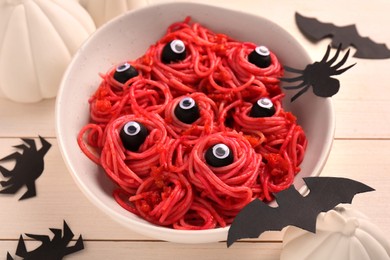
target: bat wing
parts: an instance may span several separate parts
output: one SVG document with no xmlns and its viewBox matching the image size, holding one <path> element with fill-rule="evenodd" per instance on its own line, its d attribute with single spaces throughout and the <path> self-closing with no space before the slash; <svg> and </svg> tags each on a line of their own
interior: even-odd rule
<svg viewBox="0 0 390 260">
<path fill-rule="evenodd" d="M 14 258 L 9 254 L 11 253 L 7 252 L 7 260 L 14 260 Z"/>
<path fill-rule="evenodd" d="M 296 22 L 299 29 L 308 39 L 314 42 L 316 42 L 326 37 L 332 36 L 335 32 L 335 29 L 337 32 L 337 28 L 334 24 L 330 23 L 324 23 L 319 21 L 315 18 L 310 18 L 303 16 L 300 14 L 296 12 L 295 15 Z"/>
<path fill-rule="evenodd" d="M 270 230 L 281 230 L 284 226 L 279 222 L 274 220 L 280 219 L 279 213 L 277 208 L 273 208 L 269 206 L 260 200 L 259 199 L 255 199 L 244 207 L 235 218 L 228 231 L 227 246 L 229 247 L 236 241 L 242 238 L 256 238 L 260 236 L 263 232 Z M 268 223 L 265 225 L 261 225 L 258 223 Z"/>
<path fill-rule="evenodd" d="M 318 214 L 322 212 L 326 212 L 332 209 L 341 203 L 351 203 L 356 194 L 366 192 L 373 191 L 374 189 L 364 184 L 347 178 L 327 177 L 306 177 L 304 180 L 309 190 L 309 195 L 303 196 L 294 189 L 289 189 L 275 195 L 279 206 L 278 210 L 283 217 L 280 221 L 286 225 L 292 225 L 314 233 L 316 232 L 316 222 Z"/>
<path fill-rule="evenodd" d="M 325 23 L 321 22 L 315 18 L 309 18 L 296 13 L 295 16 L 297 25 L 299 29 L 304 35 L 306 37 L 313 42 L 319 41 L 327 37 L 331 37 L 332 41 L 330 45 L 334 48 L 338 48 L 345 49 L 352 45 L 355 47 L 354 40 L 361 38 L 358 33 L 355 25 L 349 25 L 341 27 L 337 26 L 332 23 Z"/>
<path fill-rule="evenodd" d="M 334 208 L 336 206 L 341 203 L 351 203 L 353 198 L 357 194 L 372 191 L 374 191 L 374 189 L 360 182 L 345 178 L 327 177 L 308 177 L 303 179 L 311 192 L 305 197 L 307 203 L 304 203 L 314 210 L 318 211 L 318 213 L 327 211 Z"/>
<path fill-rule="evenodd" d="M 337 48 L 340 44 L 344 50 L 350 46 L 356 47 L 356 51 L 353 56 L 358 58 L 375 59 L 383 59 L 390 58 L 390 51 L 385 44 L 376 43 L 368 37 L 363 37 L 359 34 L 355 25 L 337 26 L 331 23 L 323 23 L 314 18 L 309 18 L 297 13 L 295 15 L 296 22 L 299 29 L 309 40 L 316 42 L 326 37 L 332 37 L 332 41 L 331 44 L 333 48 Z"/>
<path fill-rule="evenodd" d="M 287 226 L 292 225 L 306 230 L 312 232 L 316 232 L 316 223 L 317 217 L 320 212 L 326 212 L 341 203 L 351 203 L 353 198 L 356 194 L 375 190 L 374 189 L 362 183 L 352 180 L 344 178 L 326 177 L 309 177 L 303 179 L 311 192 L 306 196 L 302 196 L 292 185 L 287 189 L 275 194 L 276 199 L 278 206 L 274 208 L 259 200 L 255 199 L 241 210 L 234 220 L 228 232 L 227 245 L 228 247 L 233 244 L 236 240 L 243 238 L 255 238 L 260 236 L 263 232 L 271 230 L 281 230 Z"/>
<path fill-rule="evenodd" d="M 379 59 L 383 59 L 390 58 L 390 51 L 385 44 L 376 43 L 369 38 L 367 37 L 362 37 L 358 36 L 361 38 L 359 38 L 352 44 L 357 50 L 355 54 L 353 56 L 358 58 Z"/>
</svg>

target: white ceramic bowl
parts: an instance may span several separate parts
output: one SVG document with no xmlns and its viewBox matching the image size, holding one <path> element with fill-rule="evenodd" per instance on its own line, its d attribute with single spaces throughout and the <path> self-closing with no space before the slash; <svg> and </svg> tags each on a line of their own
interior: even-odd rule
<svg viewBox="0 0 390 260">
<path fill-rule="evenodd" d="M 260 17 L 236 11 L 210 6 L 192 3 L 171 3 L 167 4 L 156 5 L 130 12 L 109 22 L 96 31 L 79 50 L 65 73 L 57 98 L 56 109 L 56 129 L 59 146 L 65 161 L 75 181 L 87 197 L 100 209 L 114 219 L 130 229 L 152 238 L 181 243 L 201 243 L 221 241 L 227 238 L 228 227 L 201 231 L 183 231 L 153 225 L 126 211 L 116 203 L 111 194 L 114 186 L 106 176 L 101 168 L 97 166 L 82 153 L 77 143 L 76 139 L 80 129 L 89 121 L 89 106 L 87 100 L 93 94 L 101 80 L 97 73 L 104 72 L 113 65 L 128 59 L 134 59 L 142 55 L 148 47 L 159 39 L 165 33 L 166 29 L 172 22 L 184 20 L 189 14 L 193 19 L 217 32 L 222 32 L 242 41 L 260 42 L 269 47 L 278 57 L 281 63 L 296 68 L 303 68 L 312 61 L 297 41 L 282 28 L 270 21 Z M 298 189 L 304 189 L 302 177 L 319 175 L 327 159 L 332 144 L 334 132 L 334 118 L 331 100 L 317 97 L 310 90 L 292 103 L 288 101 L 293 94 L 288 90 L 284 108 L 293 112 L 305 130 L 309 143 L 304 161 L 301 166 L 302 170 L 296 178 L 295 184 Z"/>
</svg>

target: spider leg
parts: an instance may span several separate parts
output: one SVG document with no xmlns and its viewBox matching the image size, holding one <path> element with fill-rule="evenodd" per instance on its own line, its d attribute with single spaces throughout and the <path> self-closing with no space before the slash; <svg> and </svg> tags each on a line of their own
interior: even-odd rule
<svg viewBox="0 0 390 260">
<path fill-rule="evenodd" d="M 281 81 L 288 82 L 294 82 L 302 80 L 304 80 L 304 76 L 302 75 L 297 77 L 291 78 L 280 78 Z"/>
<path fill-rule="evenodd" d="M 0 172 L 3 176 L 7 178 L 12 176 L 13 174 L 13 172 L 8 170 L 9 169 L 7 169 L 0 165 Z"/>
<path fill-rule="evenodd" d="M 74 235 L 67 223 L 66 223 L 64 219 L 63 226 L 63 240 L 70 241 L 74 236 Z"/>
<path fill-rule="evenodd" d="M 34 140 L 32 139 L 24 138 L 20 138 L 31 147 L 29 148 L 35 150 L 36 150 L 36 145 Z"/>
<path fill-rule="evenodd" d="M 335 54 L 333 58 L 326 62 L 326 63 L 330 65 L 334 63 L 337 59 L 340 53 L 341 49 L 341 45 L 340 43 Z"/>
<path fill-rule="evenodd" d="M 22 145 L 16 145 L 12 147 L 19 149 L 20 149 L 24 151 L 29 148 L 29 147 L 24 144 L 20 144 Z"/>
<path fill-rule="evenodd" d="M 298 85 L 294 86 L 288 86 L 282 87 L 287 90 L 299 89 L 305 86 L 306 85 L 308 84 L 304 81 Z"/>
<path fill-rule="evenodd" d="M 26 256 L 28 252 L 27 253 L 27 248 L 26 248 L 24 240 L 22 236 L 23 235 L 20 235 L 16 251 L 16 255 L 21 257 L 25 257 Z"/>
<path fill-rule="evenodd" d="M 322 63 L 326 63 L 326 61 L 328 58 L 330 53 L 331 47 L 332 46 L 328 45 L 327 48 L 326 52 L 321 61 L 319 62 Z"/>
<path fill-rule="evenodd" d="M 25 235 L 33 239 L 42 243 L 42 244 L 46 244 L 50 243 L 50 239 L 49 236 L 45 235 L 28 234 L 27 234 L 27 232 Z"/>
<path fill-rule="evenodd" d="M 66 248 L 65 251 L 64 255 L 66 255 L 74 253 L 83 249 L 84 249 L 84 245 L 82 236 L 80 235 L 78 239 L 74 245 Z"/>
<path fill-rule="evenodd" d="M 62 238 L 62 230 L 60 229 L 50 228 L 50 231 L 54 234 L 54 238 L 53 236 L 52 241 L 59 240 L 63 239 Z"/>
<path fill-rule="evenodd" d="M 0 159 L 0 161 L 6 161 L 14 159 L 17 160 L 20 158 L 21 158 L 22 154 L 19 153 L 19 152 L 15 152 L 5 157 Z"/>
<path fill-rule="evenodd" d="M 287 71 L 291 72 L 298 73 L 302 74 L 304 71 L 305 70 L 301 70 L 293 68 L 286 66 L 284 66 L 284 69 Z"/>
<path fill-rule="evenodd" d="M 9 252 L 7 252 L 7 260 L 14 260 L 14 257 L 13 259 Z"/>
<path fill-rule="evenodd" d="M 27 190 L 22 196 L 19 200 L 22 200 L 30 198 L 36 196 L 36 186 L 34 182 L 33 182 L 26 184 Z"/>
<path fill-rule="evenodd" d="M 39 136 L 42 146 L 39 150 L 39 152 L 43 157 L 51 147 L 52 146 L 47 140 L 40 136 Z"/>
<path fill-rule="evenodd" d="M 350 49 L 348 49 L 346 53 L 340 62 L 333 66 L 332 68 L 336 70 L 343 65 L 344 65 L 344 64 L 348 58 L 350 51 Z"/>
<path fill-rule="evenodd" d="M 357 64 L 355 63 L 345 68 L 338 70 L 334 71 L 333 75 L 337 75 L 341 74 L 349 69 L 355 65 Z"/>
<path fill-rule="evenodd" d="M 344 72 L 353 66 L 357 64 L 355 63 L 343 69 L 339 70 L 336 69 L 340 68 L 343 64 L 344 65 L 349 55 L 350 49 L 348 49 L 348 50 L 341 61 L 337 64 L 335 66 L 331 67 L 333 71 L 333 75 L 338 75 Z"/>
<path fill-rule="evenodd" d="M 296 94 L 291 98 L 291 102 L 293 102 L 295 100 L 309 89 L 310 85 L 308 85 L 305 87 Z"/>
<path fill-rule="evenodd" d="M 0 191 L 1 194 L 14 194 L 18 191 L 20 190 L 21 186 L 19 185 L 14 185 L 16 184 L 12 185 L 12 180 L 7 180 L 9 181 L 5 181 L 1 182 L 1 185 L 4 186 L 8 186 L 8 187 L 1 190 Z M 11 185 L 13 186 L 10 186 Z"/>
<path fill-rule="evenodd" d="M 9 186 L 13 184 L 13 181 L 11 177 L 10 179 L 9 179 L 6 181 L 0 181 L 0 186 L 5 187 Z M 3 192 L 2 190 L 1 192 Z"/>
</svg>

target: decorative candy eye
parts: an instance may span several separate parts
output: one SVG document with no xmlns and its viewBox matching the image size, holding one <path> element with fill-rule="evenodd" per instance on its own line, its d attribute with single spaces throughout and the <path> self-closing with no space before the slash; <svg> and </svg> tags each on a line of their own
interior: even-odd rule
<svg viewBox="0 0 390 260">
<path fill-rule="evenodd" d="M 257 67 L 264 68 L 270 66 L 271 62 L 270 52 L 267 47 L 263 46 L 257 46 L 248 56 L 248 58 L 249 62 L 257 66 Z"/>
<path fill-rule="evenodd" d="M 232 153 L 229 147 L 226 145 L 222 143 L 218 143 L 211 147 L 206 151 L 205 156 L 206 161 L 210 166 L 217 167 L 221 167 L 226 166 L 232 163 L 233 163 L 234 158 Z"/>
<path fill-rule="evenodd" d="M 138 76 L 138 71 L 132 66 L 128 63 L 124 63 L 124 64 L 118 66 L 114 74 L 114 79 L 123 84 L 127 82 L 130 79 L 134 77 Z"/>
<path fill-rule="evenodd" d="M 162 61 L 167 64 L 173 62 L 175 62 L 186 59 L 186 50 L 184 42 L 180 40 L 173 40 L 165 45 L 162 52 Z"/>
<path fill-rule="evenodd" d="M 252 117 L 270 117 L 274 115 L 276 111 L 274 106 L 272 102 L 269 98 L 260 98 L 252 107 L 249 115 Z"/>
<path fill-rule="evenodd" d="M 175 108 L 174 113 L 177 118 L 182 122 L 187 124 L 191 124 L 197 120 L 200 116 L 199 109 L 195 101 L 195 100 L 190 97 L 184 97 L 178 104 Z"/>
<path fill-rule="evenodd" d="M 139 148 L 144 142 L 148 134 L 148 131 L 144 125 L 135 121 L 128 121 L 123 127 L 120 132 L 120 137 L 123 144 L 126 149 L 131 151 L 136 152 Z"/>
</svg>

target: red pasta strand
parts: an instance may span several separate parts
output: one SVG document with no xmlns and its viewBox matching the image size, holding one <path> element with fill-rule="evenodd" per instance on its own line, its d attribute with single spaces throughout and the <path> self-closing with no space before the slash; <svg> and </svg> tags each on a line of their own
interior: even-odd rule
<svg viewBox="0 0 390 260">
<path fill-rule="evenodd" d="M 258 45 L 248 42 L 240 42 L 224 34 L 216 33 L 196 22 L 191 22 L 188 16 L 184 21 L 172 24 L 161 39 L 146 49 L 145 54 L 134 60 L 124 60 L 123 64 L 130 64 L 139 74 L 123 83 L 117 81 L 114 76 L 118 64 L 101 75 L 102 80 L 96 91 L 89 100 L 90 108 L 90 122 L 81 129 L 77 140 L 82 151 L 94 162 L 100 165 L 118 188 L 114 190 L 113 197 L 122 207 L 152 223 L 177 229 L 192 230 L 208 229 L 228 226 L 245 205 L 256 198 L 267 202 L 273 200 L 273 194 L 289 187 L 300 170 L 307 144 L 305 133 L 293 114 L 284 110 L 282 105 L 283 95 L 278 80 L 283 74 L 283 68 L 276 55 L 270 50 L 270 65 L 262 69 L 249 61 L 248 56 Z M 147 134 L 142 144 L 133 151 L 126 147 L 120 133 L 128 122 L 137 122 L 145 127 Z M 222 166 L 210 166 L 206 159 L 206 151 L 215 145 L 222 143 L 229 148 L 233 156 L 233 162 Z M 180 40 L 185 44 L 186 55 L 184 59 L 165 63 L 162 58 L 164 47 L 173 40 Z M 198 117 L 190 122 L 183 122 L 175 112 L 183 98 L 193 100 L 198 110 Z M 250 110 L 260 98 L 269 98 L 275 109 L 275 114 L 267 117 L 252 117 Z"/>
</svg>

